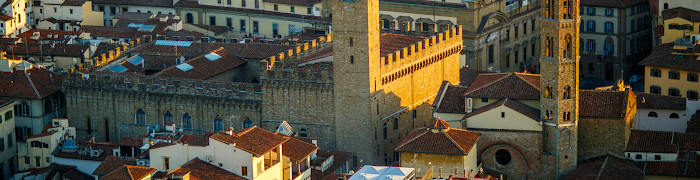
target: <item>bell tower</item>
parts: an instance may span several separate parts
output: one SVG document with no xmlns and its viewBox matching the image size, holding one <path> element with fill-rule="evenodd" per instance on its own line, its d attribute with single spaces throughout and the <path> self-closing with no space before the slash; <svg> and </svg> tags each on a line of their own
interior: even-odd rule
<svg viewBox="0 0 700 180">
<path fill-rule="evenodd" d="M 375 154 L 371 147 L 376 147 L 372 135 L 377 126 L 378 114 L 376 109 L 377 105 L 372 103 L 377 90 L 381 86 L 380 75 L 380 47 L 379 40 L 380 36 L 379 19 L 379 0 L 331 0 L 332 8 L 333 65 L 334 104 L 336 131 L 336 140 L 339 150 L 356 153 L 358 164 L 362 159 L 362 164 L 374 164 L 379 159 L 374 157 Z"/>
<path fill-rule="evenodd" d="M 579 110 L 579 58 L 578 49 L 580 16 L 579 15 L 579 0 L 541 0 L 541 55 L 540 64 L 541 68 L 541 112 L 544 123 L 543 130 L 543 146 L 545 153 L 554 156 L 556 165 L 552 169 L 551 174 L 561 175 L 576 168 L 577 158 L 577 130 Z"/>
</svg>

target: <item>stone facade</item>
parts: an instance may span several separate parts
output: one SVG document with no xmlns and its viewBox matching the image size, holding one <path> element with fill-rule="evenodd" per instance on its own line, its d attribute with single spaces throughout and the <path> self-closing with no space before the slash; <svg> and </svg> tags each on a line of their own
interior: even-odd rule
<svg viewBox="0 0 700 180">
<path fill-rule="evenodd" d="M 555 167 L 555 156 L 544 155 L 542 152 L 543 143 L 542 132 L 538 131 L 501 130 L 468 129 L 481 134 L 480 139 L 477 144 L 480 160 L 483 166 L 494 168 L 502 172 L 507 175 L 507 179 L 555 179 L 555 174 L 543 173 L 545 169 L 550 169 Z M 496 161 L 496 152 L 502 149 L 506 150 L 510 155 L 511 159 L 509 163 L 502 164 Z"/>
<path fill-rule="evenodd" d="M 260 111 L 262 96 L 259 91 L 259 85 L 246 83 L 211 82 L 205 81 L 143 77 L 135 76 L 129 77 L 113 75 L 109 76 L 68 74 L 64 76 L 64 91 L 66 95 L 68 115 L 71 124 L 76 128 L 79 138 L 88 134 L 95 135 L 95 140 L 117 142 L 123 137 L 143 136 L 151 129 L 159 132 L 167 122 L 165 117 L 168 111 L 172 114 L 171 120 L 179 127 L 183 127 L 185 134 L 202 134 L 206 131 L 213 131 L 215 119 L 221 117 L 222 127 L 233 127 L 237 129 L 243 126 L 247 118 L 254 124 L 260 124 Z M 187 113 L 191 118 L 191 128 L 187 128 L 183 119 Z M 139 109 L 143 110 L 145 122 L 137 122 Z"/>
<path fill-rule="evenodd" d="M 540 61 L 541 69 L 541 87 L 544 91 L 540 91 L 541 103 L 541 115 L 544 122 L 543 131 L 543 148 L 544 154 L 555 157 L 556 168 L 550 168 L 544 171 L 550 174 L 563 174 L 576 168 L 577 160 L 577 144 L 579 116 L 579 56 L 577 51 L 579 31 L 579 0 L 574 0 L 542 0 L 541 23 L 542 30 L 541 41 L 542 46 L 541 51 L 542 57 Z"/>
</svg>

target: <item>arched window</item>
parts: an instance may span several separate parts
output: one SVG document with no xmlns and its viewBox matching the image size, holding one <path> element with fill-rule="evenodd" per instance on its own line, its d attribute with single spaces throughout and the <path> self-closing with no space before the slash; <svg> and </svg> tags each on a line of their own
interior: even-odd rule
<svg viewBox="0 0 700 180">
<path fill-rule="evenodd" d="M 679 117 L 680 116 L 676 113 L 672 113 L 670 116 L 670 118 L 678 119 Z"/>
<path fill-rule="evenodd" d="M 184 130 L 185 129 L 192 129 L 191 115 L 190 117 L 189 113 L 185 113 L 183 116 L 182 121 Z"/>
<path fill-rule="evenodd" d="M 668 3 L 664 3 L 663 8 L 664 6 L 664 10 L 668 9 L 669 6 Z"/>
<path fill-rule="evenodd" d="M 658 117 L 658 114 L 657 113 L 652 111 L 653 112 L 649 112 L 648 115 L 648 117 Z"/>
<path fill-rule="evenodd" d="M 173 116 L 171 112 L 170 111 L 166 111 L 166 112 L 163 117 L 163 121 L 164 125 L 167 125 L 172 122 Z"/>
<path fill-rule="evenodd" d="M 396 130 L 398 129 L 398 118 L 394 118 L 394 124 L 393 129 Z"/>
<path fill-rule="evenodd" d="M 91 135 L 92 133 L 92 128 L 91 121 L 90 117 L 87 117 L 86 119 L 86 123 L 87 127 L 88 135 Z"/>
<path fill-rule="evenodd" d="M 243 128 L 249 128 L 253 126 L 253 124 L 251 120 L 247 117 L 246 117 L 243 124 Z"/>
<path fill-rule="evenodd" d="M 552 96 L 551 87 L 546 87 L 545 90 L 545 97 L 548 98 L 552 98 Z"/>
<path fill-rule="evenodd" d="M 383 128 L 383 140 L 386 140 L 387 138 L 387 125 L 388 124 L 384 123 Z"/>
<path fill-rule="evenodd" d="M 307 130 L 305 128 L 301 128 L 299 132 L 299 137 L 308 137 Z"/>
<path fill-rule="evenodd" d="M 566 46 L 564 51 L 564 55 L 569 58 L 573 58 L 573 49 L 572 38 L 571 34 L 567 34 L 565 37 L 565 46 Z"/>
<path fill-rule="evenodd" d="M 511 156 L 510 152 L 504 149 L 501 149 L 497 151 L 495 155 L 496 162 L 502 165 L 506 165 L 510 162 L 512 157 Z"/>
<path fill-rule="evenodd" d="M 146 120 L 145 119 L 146 115 L 144 111 L 142 109 L 138 109 L 136 115 L 136 123 L 139 124 L 145 124 Z"/>
<path fill-rule="evenodd" d="M 223 123 L 222 119 L 218 114 L 214 119 L 214 132 L 218 132 L 223 130 Z"/>
<path fill-rule="evenodd" d="M 190 24 L 193 24 L 194 23 L 194 19 L 192 13 L 187 13 L 186 16 L 186 22 Z"/>
<path fill-rule="evenodd" d="M 570 97 L 571 93 L 571 90 L 570 86 L 566 86 L 563 90 L 563 99 L 570 99 L 571 95 Z"/>
<path fill-rule="evenodd" d="M 544 50 L 546 51 L 543 53 L 547 56 L 550 56 L 550 50 L 552 49 L 549 49 L 549 44 L 551 43 L 549 38 L 548 37 L 545 41 Z"/>
</svg>

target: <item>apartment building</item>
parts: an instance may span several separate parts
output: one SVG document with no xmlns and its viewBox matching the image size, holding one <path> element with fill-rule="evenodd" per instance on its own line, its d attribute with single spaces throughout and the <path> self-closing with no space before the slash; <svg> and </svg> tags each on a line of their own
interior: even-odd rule
<svg viewBox="0 0 700 180">
<path fill-rule="evenodd" d="M 0 135 L 0 178 L 5 179 L 9 179 L 17 170 L 17 160 L 16 156 L 17 152 L 17 147 L 15 141 L 15 121 L 13 111 L 15 101 L 10 100 L 6 99 L 0 99 L 0 132 L 3 132 Z"/>
<path fill-rule="evenodd" d="M 650 8 L 648 0 L 613 0 L 609 1 L 599 0 L 582 0 L 580 8 L 581 15 L 579 49 L 581 57 L 580 71 L 582 76 L 608 80 L 622 79 L 623 73 L 630 73 L 630 65 L 636 63 L 634 59 L 642 59 L 650 50 L 651 46 L 652 28 L 650 12 Z"/>
</svg>

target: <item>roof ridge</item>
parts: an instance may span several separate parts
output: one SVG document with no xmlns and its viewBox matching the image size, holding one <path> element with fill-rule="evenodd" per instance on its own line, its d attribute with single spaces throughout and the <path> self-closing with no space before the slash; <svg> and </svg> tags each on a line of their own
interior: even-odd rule
<svg viewBox="0 0 700 180">
<path fill-rule="evenodd" d="M 470 91 L 465 92 L 464 94 L 467 94 L 483 88 L 493 84 L 502 80 L 508 77 L 510 73 L 488 73 L 483 75 L 494 75 L 498 74 L 499 75 L 504 74 L 505 76 L 499 78 L 489 83 L 483 85 L 479 87 L 476 87 Z M 478 77 L 482 75 L 483 74 L 479 74 L 475 80 L 479 78 Z"/>
<path fill-rule="evenodd" d="M 413 138 L 409 139 L 406 140 L 406 143 L 401 144 L 395 148 L 393 149 L 399 149 L 407 144 L 427 133 L 427 127 L 424 127 L 420 129 L 426 129 L 426 131 L 422 131 L 419 135 L 414 136 Z M 417 128 L 416 130 L 418 130 Z"/>
<path fill-rule="evenodd" d="M 541 88 L 539 88 L 527 80 L 522 77 L 521 74 L 517 73 L 515 73 L 516 76 L 527 83 L 528 84 L 534 88 L 539 90 Z"/>
<path fill-rule="evenodd" d="M 457 148 L 459 148 L 464 154 L 468 154 L 468 152 L 459 145 L 447 132 L 447 130 L 451 130 L 448 127 L 448 129 L 441 132 L 451 141 L 453 145 L 457 146 Z"/>
<path fill-rule="evenodd" d="M 37 97 L 41 98 L 41 96 L 33 82 L 31 78 L 26 71 L 26 69 L 24 74 L 27 78 L 30 84 L 37 96 Z"/>
</svg>

